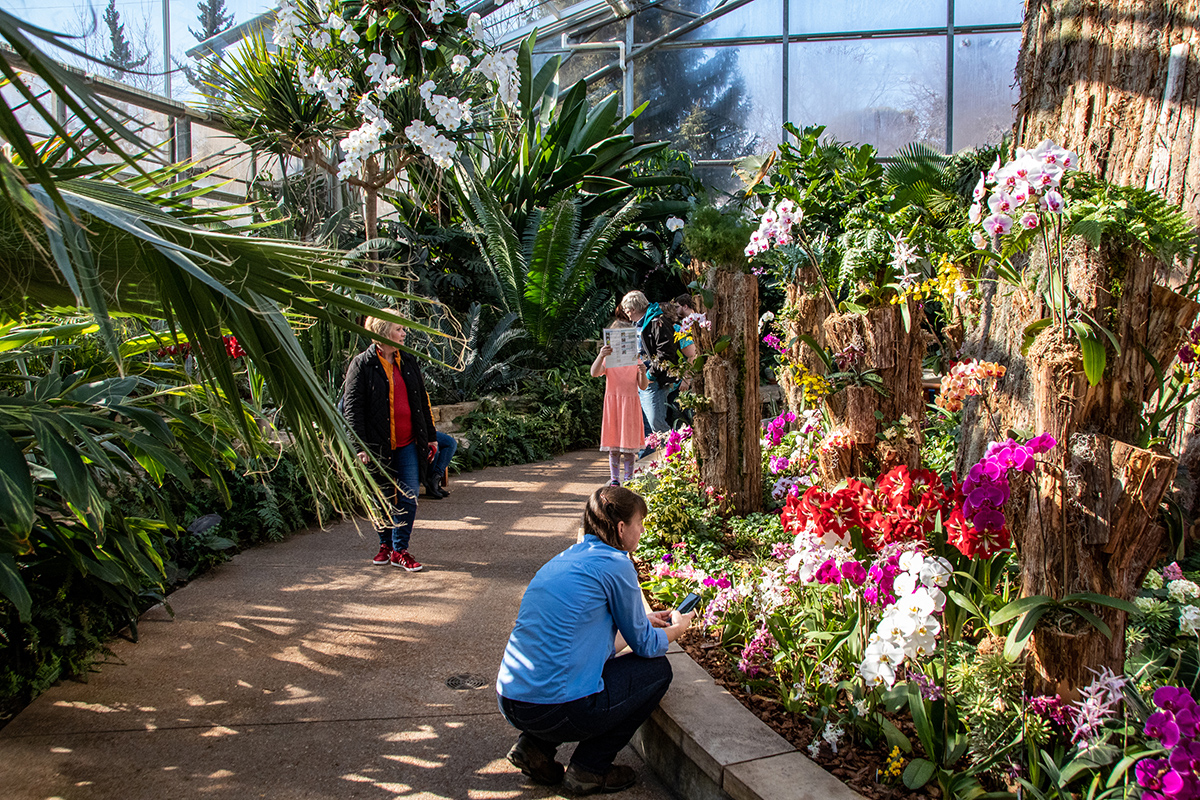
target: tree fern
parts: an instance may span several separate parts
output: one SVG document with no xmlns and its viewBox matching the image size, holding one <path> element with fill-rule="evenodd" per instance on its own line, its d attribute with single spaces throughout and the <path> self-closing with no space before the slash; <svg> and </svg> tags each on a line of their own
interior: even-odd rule
<svg viewBox="0 0 1200 800">
<path fill-rule="evenodd" d="M 259 516 L 263 524 L 267 537 L 271 541 L 282 541 L 288 532 L 288 526 L 280 511 L 275 492 L 271 485 L 263 482 L 259 487 L 259 491 L 262 501 L 257 510 Z"/>
</svg>

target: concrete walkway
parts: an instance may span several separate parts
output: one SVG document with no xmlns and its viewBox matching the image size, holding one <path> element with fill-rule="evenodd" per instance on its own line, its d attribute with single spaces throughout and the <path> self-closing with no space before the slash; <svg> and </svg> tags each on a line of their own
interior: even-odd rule
<svg viewBox="0 0 1200 800">
<path fill-rule="evenodd" d="M 411 550 L 427 569 L 416 574 L 368 563 L 378 546 L 369 528 L 362 538 L 351 522 L 294 535 L 286 542 L 254 548 L 170 596 L 175 618 L 158 608 L 142 617 L 139 644 L 117 640 L 104 664 L 84 683 L 66 682 L 49 690 L 0 732 L 0 797 L 9 800 L 32 798 L 363 798 L 541 798 L 561 796 L 529 782 L 503 758 L 516 735 L 498 712 L 493 685 L 499 660 L 527 581 L 544 562 L 574 542 L 585 499 L 607 479 L 607 463 L 598 452 L 580 452 L 546 463 L 480 471 L 455 479 L 449 499 L 421 502 Z M 642 782 L 620 796 L 629 800 L 665 800 L 672 796 L 628 747 L 617 761 L 635 766 Z M 446 680 L 460 674 L 482 688 L 450 689 Z"/>
</svg>

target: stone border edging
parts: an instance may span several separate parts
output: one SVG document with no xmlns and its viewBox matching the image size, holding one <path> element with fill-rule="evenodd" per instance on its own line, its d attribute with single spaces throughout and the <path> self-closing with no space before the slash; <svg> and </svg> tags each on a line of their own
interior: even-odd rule
<svg viewBox="0 0 1200 800">
<path fill-rule="evenodd" d="M 674 642 L 667 651 L 674 675 L 671 687 L 651 718 L 638 730 L 632 742 L 639 755 L 678 796 L 692 800 L 774 800 L 785 797 L 791 800 L 863 800 L 862 796 L 816 764 L 746 708 L 731 693 L 716 685 L 710 675 Z"/>
</svg>

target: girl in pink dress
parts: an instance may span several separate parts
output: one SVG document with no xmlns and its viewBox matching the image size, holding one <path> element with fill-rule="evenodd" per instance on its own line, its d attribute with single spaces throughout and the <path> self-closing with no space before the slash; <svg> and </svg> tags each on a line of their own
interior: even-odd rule
<svg viewBox="0 0 1200 800">
<path fill-rule="evenodd" d="M 611 485 L 620 486 L 620 461 L 624 460 L 624 481 L 632 478 L 636 454 L 644 445 L 644 429 L 638 389 L 644 389 L 649 385 L 645 364 L 639 361 L 636 366 L 606 367 L 605 360 L 614 350 L 607 344 L 602 346 L 591 368 L 591 375 L 595 377 L 606 376 L 606 388 L 603 410 L 600 450 L 609 454 Z"/>
</svg>

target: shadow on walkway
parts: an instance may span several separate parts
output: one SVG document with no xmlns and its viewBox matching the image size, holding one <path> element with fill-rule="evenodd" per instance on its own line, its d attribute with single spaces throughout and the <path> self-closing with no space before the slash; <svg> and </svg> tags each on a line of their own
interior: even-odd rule
<svg viewBox="0 0 1200 800">
<path fill-rule="evenodd" d="M 139 643 L 113 642 L 113 654 L 86 683 L 64 682 L 45 693 L 0 732 L 0 795 L 4 798 L 139 798 L 187 797 L 346 798 L 350 797 L 487 798 L 558 797 L 552 790 L 533 786 L 503 758 L 515 735 L 498 712 L 492 684 L 524 587 L 540 565 L 574 542 L 585 499 L 607 479 L 607 462 L 597 453 L 582 451 L 549 462 L 472 472 L 454 481 L 450 498 L 421 502 L 411 550 L 427 569 L 417 574 L 369 563 L 378 546 L 373 530 L 348 522 L 250 550 L 170 596 L 174 619 L 160 607 L 142 617 Z M 643 783 L 620 796 L 633 800 L 666 798 L 670 795 L 628 748 L 619 760 L 637 767 Z M 452 676 L 465 676 L 466 690 L 446 686 Z"/>
</svg>

